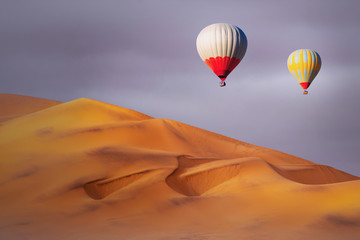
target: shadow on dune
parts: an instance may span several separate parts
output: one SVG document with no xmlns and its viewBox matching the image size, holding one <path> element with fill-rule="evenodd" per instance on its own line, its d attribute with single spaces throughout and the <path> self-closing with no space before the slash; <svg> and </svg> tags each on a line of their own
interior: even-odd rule
<svg viewBox="0 0 360 240">
<path fill-rule="evenodd" d="M 119 190 L 136 181 L 151 172 L 153 171 L 151 170 L 148 170 L 140 172 L 121 177 L 102 179 L 100 179 L 86 183 L 84 186 L 84 188 L 87 194 L 92 198 L 97 200 L 102 199 L 106 197 L 112 193 Z"/>
<path fill-rule="evenodd" d="M 178 168 L 170 175 L 166 179 L 167 184 L 176 191 L 187 196 L 199 196 L 213 188 L 245 172 L 251 172 L 255 175 L 257 170 L 266 171 L 268 176 L 272 176 L 276 175 L 291 181 L 303 184 L 327 184 L 355 180 L 359 178 L 325 165 L 311 164 L 273 165 L 260 158 L 255 157 L 232 159 L 215 159 L 193 158 L 185 156 L 178 157 Z"/>
</svg>

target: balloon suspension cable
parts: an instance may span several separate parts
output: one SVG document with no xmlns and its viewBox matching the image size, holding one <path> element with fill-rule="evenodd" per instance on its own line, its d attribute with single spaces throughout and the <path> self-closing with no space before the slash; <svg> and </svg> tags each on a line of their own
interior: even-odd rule
<svg viewBox="0 0 360 240">
<path fill-rule="evenodd" d="M 307 89 L 306 91 L 305 89 L 303 92 L 303 95 L 307 95 L 308 93 Z"/>
</svg>

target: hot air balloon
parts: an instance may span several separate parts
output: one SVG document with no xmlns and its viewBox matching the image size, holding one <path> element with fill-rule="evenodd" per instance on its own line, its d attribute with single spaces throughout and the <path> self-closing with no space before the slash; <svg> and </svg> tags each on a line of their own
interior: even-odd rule
<svg viewBox="0 0 360 240">
<path fill-rule="evenodd" d="M 316 52 L 312 50 L 306 49 L 299 49 L 290 54 L 287 62 L 288 68 L 290 72 L 297 80 L 301 86 L 304 90 L 303 94 L 308 94 L 307 90 L 314 79 L 318 73 L 321 67 L 321 60 L 320 55 Z"/>
<path fill-rule="evenodd" d="M 222 23 L 219 23 L 206 26 L 199 34 L 196 41 L 197 49 L 199 54 L 202 59 L 215 74 L 221 79 L 220 84 L 221 87 L 226 86 L 225 82 L 226 78 L 232 71 L 240 62 L 244 56 L 246 52 L 247 46 L 247 39 L 243 31 L 239 27 L 229 24 Z"/>
</svg>

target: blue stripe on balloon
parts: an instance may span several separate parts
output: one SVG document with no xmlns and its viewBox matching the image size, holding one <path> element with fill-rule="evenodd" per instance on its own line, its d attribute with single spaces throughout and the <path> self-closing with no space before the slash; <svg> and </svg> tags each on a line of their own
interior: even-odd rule
<svg viewBox="0 0 360 240">
<path fill-rule="evenodd" d="M 292 63 L 293 52 L 290 56 L 289 65 L 293 64 Z"/>
<path fill-rule="evenodd" d="M 314 51 L 309 51 L 311 52 L 312 60 L 313 64 L 315 61 L 315 56 Z"/>
<path fill-rule="evenodd" d="M 300 69 L 298 69 L 298 73 L 300 82 L 303 82 L 304 81 L 301 73 Z"/>
<path fill-rule="evenodd" d="M 307 55 L 307 50 L 302 50 L 303 52 L 303 61 L 305 64 L 308 60 Z"/>
<path fill-rule="evenodd" d="M 310 73 L 310 75 L 308 79 L 308 82 L 311 82 L 314 77 L 313 76 L 314 70 L 312 69 Z"/>
<path fill-rule="evenodd" d="M 304 69 L 304 81 L 307 82 L 308 82 L 309 79 L 307 75 L 307 69 Z"/>
<path fill-rule="evenodd" d="M 299 63 L 299 52 L 301 51 L 296 51 L 295 60 L 296 63 Z"/>
<path fill-rule="evenodd" d="M 315 53 L 317 56 L 317 60 L 318 64 L 321 64 L 321 60 L 320 56 L 316 51 Z"/>
<path fill-rule="evenodd" d="M 292 73 L 297 80 L 297 76 L 295 70 L 293 70 Z"/>
</svg>

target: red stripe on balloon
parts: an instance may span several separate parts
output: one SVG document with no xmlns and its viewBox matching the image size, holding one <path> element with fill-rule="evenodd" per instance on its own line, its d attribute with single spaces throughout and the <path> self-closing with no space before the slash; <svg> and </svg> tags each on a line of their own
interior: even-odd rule
<svg viewBox="0 0 360 240">
<path fill-rule="evenodd" d="M 212 57 L 208 59 L 205 59 L 205 62 L 222 81 L 225 81 L 226 78 L 232 71 L 240 62 L 240 59 L 235 58 L 233 57 L 231 58 L 227 56 L 225 57 L 221 57 L 219 56 L 215 58 Z"/>
</svg>

